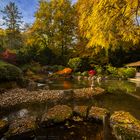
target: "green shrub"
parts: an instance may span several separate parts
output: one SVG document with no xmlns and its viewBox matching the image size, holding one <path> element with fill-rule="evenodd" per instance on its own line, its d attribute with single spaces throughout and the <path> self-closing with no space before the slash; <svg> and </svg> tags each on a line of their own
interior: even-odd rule
<svg viewBox="0 0 140 140">
<path fill-rule="evenodd" d="M 11 64 L 3 62 L 4 61 L 0 61 L 0 81 L 4 81 L 3 80 L 7 81 L 18 80 L 22 78 L 22 71 L 17 67 Z"/>
<path fill-rule="evenodd" d="M 34 45 L 36 46 L 26 46 L 20 49 L 17 54 L 17 60 L 18 64 L 22 65 L 28 63 L 26 62 L 31 63 L 33 61 L 38 62 L 43 65 L 53 64 L 56 63 L 58 59 L 57 59 L 55 54 L 52 51 L 52 50 L 47 47 L 43 47 L 43 48 L 40 46 Z"/>
<path fill-rule="evenodd" d="M 126 78 L 131 78 L 135 77 L 136 71 L 136 69 L 134 68 L 120 68 L 119 67 L 118 72 L 119 77 Z"/>
<path fill-rule="evenodd" d="M 29 64 L 25 64 L 21 66 L 20 67 L 23 72 L 25 72 L 29 70 L 35 73 L 39 73 L 41 71 L 42 67 L 38 62 L 33 62 Z"/>
<path fill-rule="evenodd" d="M 33 62 L 31 65 L 30 70 L 35 73 L 39 73 L 41 71 L 42 67 L 38 62 Z"/>
<path fill-rule="evenodd" d="M 52 71 L 57 72 L 55 71 L 63 70 L 65 67 L 61 65 L 52 65 L 54 66 L 50 66 Z"/>
<path fill-rule="evenodd" d="M 31 65 L 29 64 L 23 64 L 25 65 L 21 65 L 20 68 L 23 72 L 26 72 L 29 68 L 30 70 Z"/>
<path fill-rule="evenodd" d="M 76 76 L 81 76 L 83 74 L 81 72 L 77 72 L 73 74 Z"/>
<path fill-rule="evenodd" d="M 136 73 L 136 69 L 134 68 L 127 68 L 125 72 L 125 76 L 128 78 L 132 78 L 135 77 Z"/>
<path fill-rule="evenodd" d="M 61 65 L 58 65 L 58 70 L 63 70 L 65 67 Z"/>
<path fill-rule="evenodd" d="M 118 68 L 118 76 L 121 78 L 125 78 L 125 72 L 124 74 L 125 68 Z"/>
<path fill-rule="evenodd" d="M 107 65 L 106 68 L 107 73 L 110 75 L 110 74 L 115 77 L 119 76 L 118 75 L 117 68 L 110 65 Z"/>
<path fill-rule="evenodd" d="M 81 75 L 84 76 L 88 76 L 88 74 L 89 76 L 88 71 L 84 71 L 84 73 L 83 71 Z"/>
<path fill-rule="evenodd" d="M 98 75 L 103 74 L 103 72 L 104 72 L 102 67 L 98 65 L 95 66 L 95 71 L 96 71 Z"/>
<path fill-rule="evenodd" d="M 69 67 L 73 69 L 73 71 L 79 71 L 82 65 L 82 59 L 78 57 L 74 58 L 73 58 L 69 60 L 68 65 Z"/>
</svg>

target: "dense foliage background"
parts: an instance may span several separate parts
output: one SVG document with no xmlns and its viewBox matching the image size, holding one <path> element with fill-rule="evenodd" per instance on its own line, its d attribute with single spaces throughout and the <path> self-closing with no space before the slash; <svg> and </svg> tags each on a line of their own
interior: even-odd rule
<svg viewBox="0 0 140 140">
<path fill-rule="evenodd" d="M 140 31 L 139 20 L 140 12 L 139 1 L 135 1 L 123 0 L 122 1 L 116 0 L 106 1 L 102 0 L 96 1 L 92 0 L 88 1 L 84 0 L 78 0 L 76 3 L 72 4 L 70 0 L 52 0 L 50 1 L 40 0 L 38 8 L 35 14 L 35 20 L 33 24 L 24 26 L 24 31 L 22 25 L 22 14 L 19 10 L 16 4 L 11 2 L 1 11 L 3 18 L 5 28 L 0 28 L 0 43 L 1 59 L 7 60 L 14 59 L 9 62 L 15 61 L 16 65 L 22 65 L 27 63 L 38 62 L 43 65 L 52 65 L 57 64 L 66 66 L 71 65 L 76 71 L 77 59 L 83 61 L 88 62 L 86 68 L 88 69 L 92 66 L 97 65 L 102 66 L 110 64 L 116 67 L 121 67 L 130 62 L 136 61 L 140 60 Z M 8 53 L 4 55 L 1 53 L 5 53 L 8 49 Z M 12 58 L 15 53 L 16 59 Z M 82 69 L 82 66 L 79 67 Z"/>
</svg>

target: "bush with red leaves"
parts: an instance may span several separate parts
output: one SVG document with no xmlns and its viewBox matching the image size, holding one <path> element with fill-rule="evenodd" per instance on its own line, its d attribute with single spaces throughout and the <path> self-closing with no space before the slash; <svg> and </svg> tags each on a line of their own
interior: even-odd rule
<svg viewBox="0 0 140 140">
<path fill-rule="evenodd" d="M 16 53 L 11 52 L 9 49 L 7 49 L 1 53 L 1 59 L 4 61 L 14 64 L 16 64 Z"/>
</svg>

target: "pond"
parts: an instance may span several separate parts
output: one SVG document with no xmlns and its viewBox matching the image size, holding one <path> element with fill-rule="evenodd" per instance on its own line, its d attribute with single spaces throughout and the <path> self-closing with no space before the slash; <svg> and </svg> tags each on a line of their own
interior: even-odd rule
<svg viewBox="0 0 140 140">
<path fill-rule="evenodd" d="M 19 106 L 5 110 L 1 110 L 3 117 L 7 118 L 10 122 L 18 117 L 24 117 L 25 115 L 34 116 L 41 116 L 45 111 L 58 104 L 64 104 L 69 106 L 73 108 L 74 106 L 79 105 L 95 106 L 107 108 L 112 113 L 115 111 L 120 111 L 120 110 L 129 112 L 135 117 L 140 120 L 140 89 L 139 84 L 129 82 L 129 81 L 110 80 L 106 80 L 99 83 L 95 82 L 95 85 L 98 86 L 105 88 L 107 91 L 107 93 L 103 95 L 97 96 L 96 98 L 88 99 L 81 99 L 77 100 L 73 99 L 68 100 L 64 100 L 57 102 L 49 102 L 40 104 L 34 103 L 36 104 L 25 105 Z M 45 140 L 43 139 L 52 140 L 84 140 L 93 140 L 91 139 L 98 140 L 103 140 L 103 130 L 102 125 L 98 124 L 93 124 L 95 125 L 85 122 L 86 123 L 82 122 L 84 123 L 70 124 L 70 126 L 75 126 L 68 129 L 64 127 L 66 126 L 56 126 L 47 128 L 47 129 L 43 128 L 39 129 L 36 133 L 36 139 L 38 139 Z M 66 80 L 56 81 L 56 80 L 48 83 L 49 89 L 53 90 L 56 89 L 73 89 L 79 88 L 88 87 L 92 84 L 87 80 L 80 81 L 70 80 Z M 110 133 L 110 140 L 114 139 Z"/>
<path fill-rule="evenodd" d="M 90 100 L 86 101 L 79 101 L 79 104 L 93 104 L 100 107 L 104 107 L 108 109 L 112 112 L 120 110 L 127 111 L 131 113 L 133 115 L 138 119 L 140 120 L 140 82 L 135 83 L 125 80 L 105 80 L 99 83 L 97 82 L 95 82 L 96 87 L 97 86 L 98 86 L 102 87 L 107 90 L 107 94 L 103 95 L 100 97 Z M 69 89 L 78 88 L 89 87 L 91 84 L 92 83 L 87 80 L 76 81 L 74 80 L 71 81 L 69 80 L 65 81 L 53 81 L 49 86 L 50 89 Z M 78 105 L 78 102 L 77 103 Z"/>
</svg>

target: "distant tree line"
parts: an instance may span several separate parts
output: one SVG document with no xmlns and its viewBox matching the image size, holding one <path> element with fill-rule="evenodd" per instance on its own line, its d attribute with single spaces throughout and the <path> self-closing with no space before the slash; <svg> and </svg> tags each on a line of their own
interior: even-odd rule
<svg viewBox="0 0 140 140">
<path fill-rule="evenodd" d="M 140 60 L 140 28 L 138 19 L 140 15 L 140 1 L 121 0 L 111 1 L 97 0 L 99 1 L 91 0 L 90 1 L 84 0 L 79 0 L 74 4 L 69 0 L 52 0 L 48 1 L 44 0 L 40 0 L 38 8 L 35 14 L 35 22 L 31 25 L 26 24 L 24 30 L 20 27 L 23 27 L 22 14 L 15 3 L 11 2 L 5 6 L 1 12 L 3 16 L 3 25 L 5 28 L 0 28 L 0 51 L 8 49 L 16 53 L 18 61 L 21 64 L 28 63 L 32 61 L 36 61 L 42 64 L 61 64 L 66 65 L 70 58 L 79 57 L 83 59 L 88 60 L 90 63 L 102 65 L 111 64 L 118 67 L 122 66 L 127 63 Z"/>
</svg>

